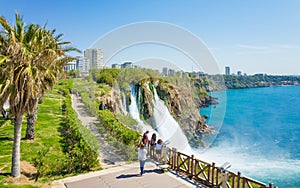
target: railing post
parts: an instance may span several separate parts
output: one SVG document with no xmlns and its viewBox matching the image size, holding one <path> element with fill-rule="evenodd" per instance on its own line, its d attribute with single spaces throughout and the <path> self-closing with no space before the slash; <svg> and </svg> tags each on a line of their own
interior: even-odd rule
<svg viewBox="0 0 300 188">
<path fill-rule="evenodd" d="M 219 184 L 219 168 L 217 168 L 216 171 L 216 183 L 215 183 L 217 187 Z"/>
<path fill-rule="evenodd" d="M 209 164 L 207 165 L 208 173 L 208 183 L 212 183 L 210 182 L 211 176 L 211 165 Z"/>
<path fill-rule="evenodd" d="M 211 180 L 212 186 L 214 186 L 214 182 L 215 176 L 214 178 L 215 174 L 214 172 L 215 170 L 215 164 L 213 161 L 211 169 L 212 173 L 212 182 Z"/>
<path fill-rule="evenodd" d="M 194 175 L 194 155 L 191 155 L 190 162 L 190 173 L 189 171 L 190 175 L 190 179 L 192 179 Z"/>
<path fill-rule="evenodd" d="M 237 188 L 240 188 L 240 182 L 241 174 L 242 173 L 238 172 L 237 184 Z"/>
<path fill-rule="evenodd" d="M 234 188 L 235 186 L 235 179 L 236 175 L 235 174 L 231 174 L 232 178 L 232 187 Z"/>
<path fill-rule="evenodd" d="M 177 151 L 176 153 L 176 171 L 179 172 L 180 168 L 180 156 L 178 155 L 180 155 Z"/>
<path fill-rule="evenodd" d="M 242 178 L 243 182 L 243 186 L 241 187 L 245 188 L 246 187 L 246 183 L 247 183 L 245 178 Z"/>
<path fill-rule="evenodd" d="M 170 157 L 169 161 L 170 165 L 170 168 L 173 169 L 173 149 L 174 148 L 170 149 Z"/>
<path fill-rule="evenodd" d="M 168 148 L 165 144 L 165 158 L 164 158 L 166 165 L 167 163 L 169 167 L 170 165 L 169 166 L 170 154 L 170 148 Z"/>
<path fill-rule="evenodd" d="M 175 148 L 172 149 L 172 153 L 173 163 L 172 161 L 173 164 L 172 165 L 174 171 L 176 168 L 176 164 L 177 160 L 176 159 L 177 153 L 177 149 Z"/>
<path fill-rule="evenodd" d="M 269 183 L 269 188 L 273 188 L 273 183 Z"/>
</svg>

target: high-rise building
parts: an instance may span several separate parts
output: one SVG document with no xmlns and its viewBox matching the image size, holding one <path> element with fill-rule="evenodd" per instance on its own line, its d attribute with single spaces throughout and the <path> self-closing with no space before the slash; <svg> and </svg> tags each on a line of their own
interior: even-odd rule
<svg viewBox="0 0 300 188">
<path fill-rule="evenodd" d="M 78 71 L 79 69 L 80 74 L 84 75 L 88 74 L 90 67 L 89 59 L 85 58 L 81 56 L 77 56 L 76 64 L 77 66 Z"/>
<path fill-rule="evenodd" d="M 242 72 L 241 71 L 237 71 L 237 76 L 242 76 Z"/>
<path fill-rule="evenodd" d="M 123 62 L 125 63 L 121 64 L 121 68 L 134 68 L 134 66 L 132 62 Z"/>
<path fill-rule="evenodd" d="M 168 76 L 174 76 L 175 74 L 175 70 L 173 69 L 169 69 L 168 72 Z"/>
<path fill-rule="evenodd" d="M 112 64 L 111 67 L 114 68 L 121 68 L 121 65 L 117 64 Z"/>
<path fill-rule="evenodd" d="M 225 68 L 225 75 L 230 75 L 230 68 L 231 67 L 227 66 Z"/>
<path fill-rule="evenodd" d="M 104 53 L 102 49 L 86 49 L 84 53 L 84 58 L 88 59 L 89 61 L 89 68 L 103 68 L 104 66 Z"/>
<path fill-rule="evenodd" d="M 168 68 L 167 67 L 163 67 L 162 71 L 162 75 L 167 76 L 168 74 Z"/>
<path fill-rule="evenodd" d="M 80 66 L 82 65 L 83 57 L 81 56 L 76 56 L 76 70 L 80 70 Z"/>
</svg>

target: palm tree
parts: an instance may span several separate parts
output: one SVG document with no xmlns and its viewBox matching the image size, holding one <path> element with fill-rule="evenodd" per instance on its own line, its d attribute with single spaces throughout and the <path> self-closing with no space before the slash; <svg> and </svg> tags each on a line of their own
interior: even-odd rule
<svg viewBox="0 0 300 188">
<path fill-rule="evenodd" d="M 33 42 L 31 42 L 31 51 L 33 55 L 32 60 L 32 64 L 40 68 L 35 71 L 39 71 L 36 74 L 35 81 L 39 86 L 38 88 L 39 90 L 37 98 L 32 98 L 30 102 L 30 107 L 34 110 L 28 113 L 27 120 L 27 126 L 25 139 L 34 139 L 34 129 L 36 122 L 37 118 L 38 104 L 39 98 L 43 95 L 45 91 L 52 88 L 54 84 L 57 80 L 57 74 L 63 71 L 63 66 L 70 61 L 74 59 L 65 55 L 65 53 L 71 51 L 76 51 L 80 52 L 79 50 L 71 47 L 63 47 L 63 45 L 70 44 L 70 42 L 60 42 L 63 35 L 54 36 L 55 30 L 50 31 L 45 29 L 45 25 L 42 29 L 38 26 L 35 27 L 33 26 L 27 30 L 35 30 L 34 40 L 29 40 Z"/>
<path fill-rule="evenodd" d="M 16 177 L 20 177 L 20 146 L 22 122 L 22 118 L 25 113 L 32 114 L 34 110 L 35 100 L 44 94 L 49 85 L 53 86 L 57 78 L 57 71 L 62 69 L 65 61 L 71 58 L 65 54 L 66 50 L 61 47 L 69 42 L 61 42 L 57 39 L 62 35 L 54 36 L 55 30 L 50 31 L 33 24 L 26 26 L 17 12 L 15 16 L 16 21 L 15 25 L 10 26 L 8 22 L 4 17 L 0 16 L 0 24 L 3 28 L 0 32 L 0 51 L 1 57 L 0 62 L 0 106 L 2 106 L 7 99 L 9 100 L 10 112 L 14 117 L 14 140 L 12 154 L 12 176 Z M 44 47 L 36 46 L 40 42 L 46 45 Z M 45 50 L 38 51 L 38 49 L 43 49 Z M 47 84 L 48 82 L 52 84 Z"/>
</svg>

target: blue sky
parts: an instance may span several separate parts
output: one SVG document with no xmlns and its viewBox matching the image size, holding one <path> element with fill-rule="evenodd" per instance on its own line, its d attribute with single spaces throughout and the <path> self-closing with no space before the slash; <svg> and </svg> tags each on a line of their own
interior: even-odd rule
<svg viewBox="0 0 300 188">
<path fill-rule="evenodd" d="M 156 21 L 174 24 L 192 33 L 202 40 L 207 46 L 217 61 L 221 70 L 227 65 L 231 67 L 232 72 L 239 70 L 248 74 L 262 73 L 273 74 L 300 74 L 300 1 L 294 0 L 247 0 L 239 1 L 229 0 L 225 1 L 209 0 L 189 0 L 185 1 L 173 0 L 160 1 L 156 0 L 147 1 L 143 0 L 129 1 L 99 1 L 94 0 L 84 1 L 75 0 L 71 1 L 45 0 L 41 1 L 35 0 L 28 1 L 20 0 L 1 0 L 0 11 L 0 15 L 5 16 L 9 21 L 13 21 L 16 10 L 23 16 L 26 23 L 38 23 L 42 25 L 46 23 L 49 29 L 57 28 L 57 33 L 64 33 L 64 40 L 73 42 L 73 46 L 83 50 L 91 46 L 98 38 L 111 31 L 124 25 L 138 22 L 149 21 Z"/>
</svg>

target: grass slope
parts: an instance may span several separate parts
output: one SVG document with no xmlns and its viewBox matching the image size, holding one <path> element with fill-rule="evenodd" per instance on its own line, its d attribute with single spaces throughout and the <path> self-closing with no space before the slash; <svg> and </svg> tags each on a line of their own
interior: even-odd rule
<svg viewBox="0 0 300 188">
<path fill-rule="evenodd" d="M 58 130 L 60 126 L 61 120 L 61 105 L 62 103 L 61 96 L 56 89 L 48 93 L 44 98 L 43 103 L 39 105 L 38 121 L 35 130 L 35 141 L 30 141 L 22 139 L 21 142 L 21 165 L 22 177 L 18 180 L 10 177 L 11 165 L 11 157 L 13 141 L 13 125 L 4 122 L 8 121 L 0 117 L 0 187 L 22 187 L 26 188 L 33 187 L 38 187 L 42 186 L 46 184 L 50 184 L 53 179 L 59 178 L 58 176 L 54 177 L 41 178 L 37 183 L 32 180 L 32 174 L 35 173 L 32 169 L 34 168 L 31 164 L 32 158 L 37 156 L 37 152 L 43 147 L 51 149 L 46 156 L 45 161 L 45 166 L 52 166 L 52 162 L 54 164 L 58 156 L 64 156 L 59 142 L 61 139 L 60 134 Z M 23 120 L 22 133 L 22 138 L 25 137 L 26 125 L 26 116 Z"/>
</svg>

